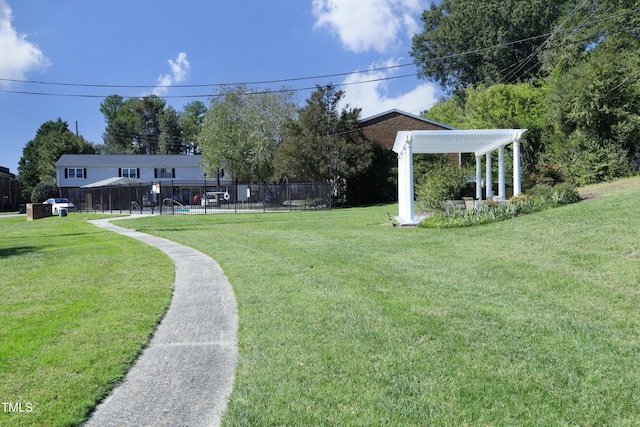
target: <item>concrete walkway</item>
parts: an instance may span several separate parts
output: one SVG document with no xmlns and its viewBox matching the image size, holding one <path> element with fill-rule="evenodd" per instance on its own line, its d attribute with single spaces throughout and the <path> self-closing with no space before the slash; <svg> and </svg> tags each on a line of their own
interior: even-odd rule
<svg viewBox="0 0 640 427">
<path fill-rule="evenodd" d="M 169 309 L 153 337 L 123 381 L 96 409 L 84 426 L 217 426 L 226 407 L 228 397 L 232 390 L 238 354 L 237 343 L 238 322 L 235 299 L 231 286 L 218 265 L 214 260 L 200 252 L 167 240 L 116 226 L 110 223 L 113 219 L 90 221 L 97 226 L 137 239 L 161 250 L 173 259 L 176 271 L 174 292 Z"/>
</svg>

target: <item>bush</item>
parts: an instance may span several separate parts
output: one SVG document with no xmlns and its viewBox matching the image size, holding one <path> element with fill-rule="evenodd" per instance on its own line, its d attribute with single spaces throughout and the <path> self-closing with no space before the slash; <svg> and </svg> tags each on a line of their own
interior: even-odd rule
<svg viewBox="0 0 640 427">
<path fill-rule="evenodd" d="M 558 205 L 563 205 L 575 203 L 579 202 L 581 199 L 576 187 L 569 183 L 562 183 L 553 187 L 552 200 Z"/>
<path fill-rule="evenodd" d="M 432 210 L 441 211 L 445 210 L 445 200 L 461 199 L 463 191 L 468 184 L 468 175 L 466 170 L 449 163 L 435 164 L 424 174 L 419 177 L 416 186 L 416 194 L 420 208 L 424 210 Z"/>
<path fill-rule="evenodd" d="M 633 172 L 633 166 L 628 156 L 628 152 L 614 141 L 586 135 L 584 132 L 576 131 L 566 140 L 554 141 L 545 156 L 547 162 L 562 165 L 562 171 L 566 180 L 580 186 L 611 180 L 628 176 Z"/>
<path fill-rule="evenodd" d="M 562 183 L 555 186 L 539 185 L 527 190 L 527 193 L 537 199 L 541 203 L 557 206 L 579 202 L 580 198 L 578 191 L 571 183 Z"/>
<path fill-rule="evenodd" d="M 51 198 L 57 197 L 58 193 L 57 188 L 55 184 L 49 183 L 41 182 L 34 187 L 31 197 L 31 203 L 42 203 L 48 199 Z"/>
<path fill-rule="evenodd" d="M 421 222 L 418 227 L 429 228 L 443 228 L 462 227 L 485 224 L 504 220 L 554 207 L 577 202 L 581 199 L 575 187 L 567 183 L 563 183 L 553 187 L 547 186 L 536 186 L 527 194 L 521 194 L 510 199 L 510 203 L 503 204 L 492 201 L 485 201 L 481 207 L 476 209 L 460 211 L 437 212 Z"/>
<path fill-rule="evenodd" d="M 554 186 L 565 181 L 566 180 L 565 175 L 560 165 L 556 164 L 549 165 L 544 165 L 539 167 L 539 169 L 528 177 L 531 186 L 541 185 L 550 186 Z"/>
</svg>

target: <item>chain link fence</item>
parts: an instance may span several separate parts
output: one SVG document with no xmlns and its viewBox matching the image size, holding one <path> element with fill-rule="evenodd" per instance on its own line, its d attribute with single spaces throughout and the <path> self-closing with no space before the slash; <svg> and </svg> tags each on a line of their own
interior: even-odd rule
<svg viewBox="0 0 640 427">
<path fill-rule="evenodd" d="M 164 180 L 155 182 L 145 182 L 90 188 L 69 189 L 66 196 L 75 206 L 75 212 L 127 213 L 180 215 L 185 214 L 206 214 L 225 213 L 315 210 L 332 209 L 331 185 L 327 183 L 302 183 L 268 184 L 237 183 L 230 185 L 219 185 L 212 181 L 192 181 Z"/>
</svg>

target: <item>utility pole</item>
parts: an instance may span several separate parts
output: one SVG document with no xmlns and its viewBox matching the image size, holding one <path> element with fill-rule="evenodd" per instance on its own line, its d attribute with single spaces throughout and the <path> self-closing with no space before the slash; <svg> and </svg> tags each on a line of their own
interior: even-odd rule
<svg viewBox="0 0 640 427">
<path fill-rule="evenodd" d="M 79 136 L 78 127 L 78 122 L 76 119 L 75 123 L 76 129 L 76 136 Z"/>
</svg>

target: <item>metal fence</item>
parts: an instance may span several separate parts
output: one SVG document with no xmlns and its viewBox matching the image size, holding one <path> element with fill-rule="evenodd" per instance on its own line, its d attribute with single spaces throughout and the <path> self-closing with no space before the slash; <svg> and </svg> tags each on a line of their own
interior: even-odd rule
<svg viewBox="0 0 640 427">
<path fill-rule="evenodd" d="M 219 186 L 213 181 L 192 181 L 165 180 L 154 182 L 146 182 L 91 188 L 68 189 L 67 197 L 75 206 L 75 211 L 82 212 L 161 214 L 175 215 L 182 214 L 203 214 L 253 212 L 313 210 L 331 209 L 331 186 L 326 183 L 306 183 L 262 184 L 240 183 Z"/>
</svg>

